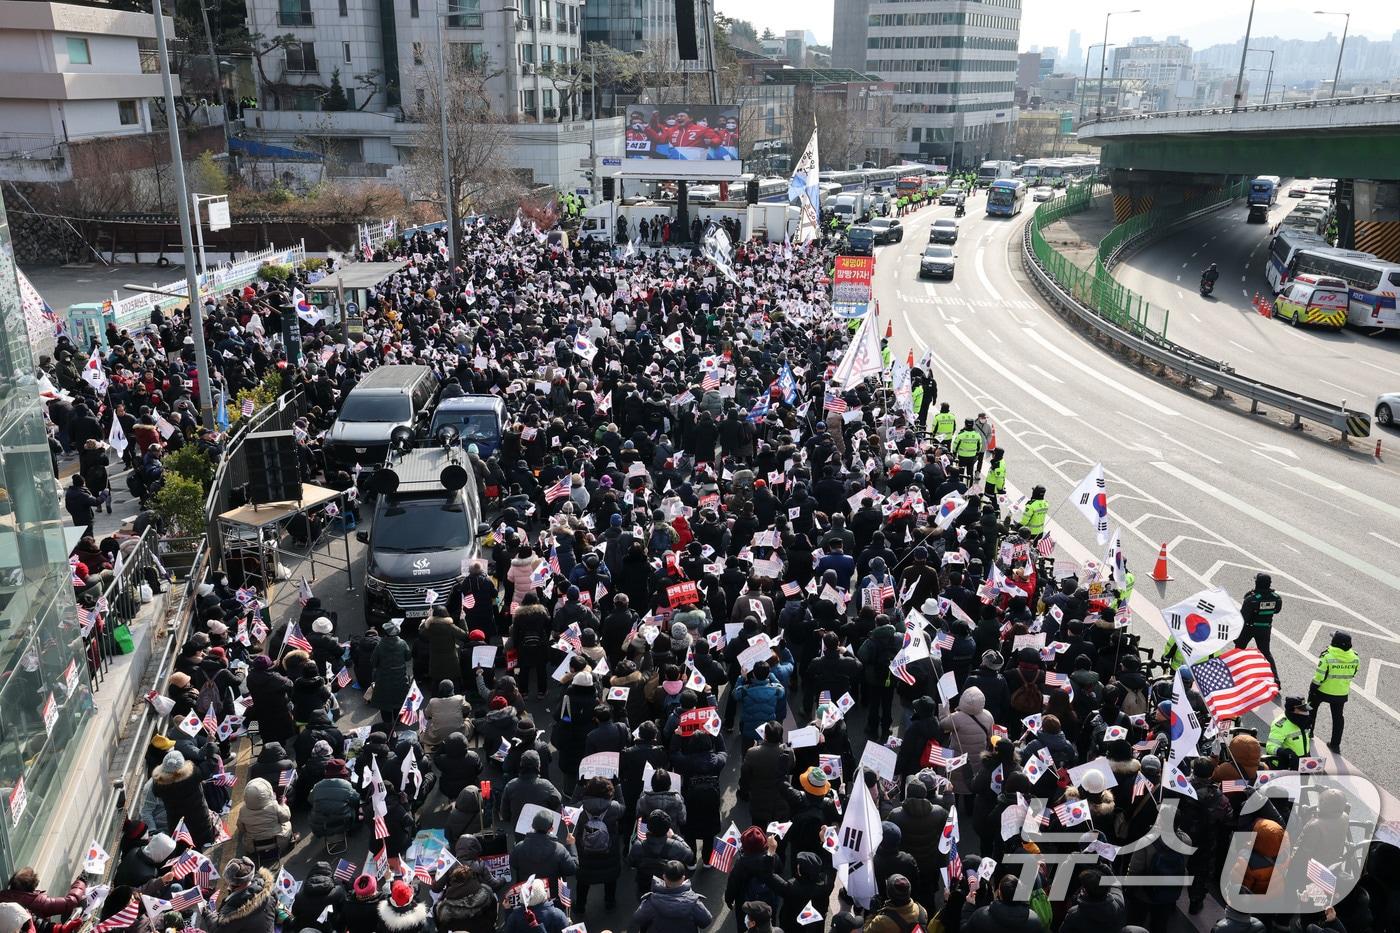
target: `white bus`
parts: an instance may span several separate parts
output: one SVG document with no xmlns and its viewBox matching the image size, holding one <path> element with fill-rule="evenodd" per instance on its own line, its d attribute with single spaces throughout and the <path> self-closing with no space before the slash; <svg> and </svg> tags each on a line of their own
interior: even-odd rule
<svg viewBox="0 0 1400 933">
<path fill-rule="evenodd" d="M 1301 274 L 1309 274 L 1333 277 L 1346 281 L 1349 287 L 1347 322 L 1354 326 L 1370 329 L 1400 329 L 1400 313 L 1397 309 L 1397 298 L 1400 294 L 1400 265 L 1382 260 L 1368 253 L 1323 246 L 1298 248 L 1287 267 L 1288 278 Z"/>
<path fill-rule="evenodd" d="M 1274 237 L 1270 244 L 1270 253 L 1265 275 L 1274 294 L 1282 291 L 1291 275 L 1289 268 L 1299 250 L 1306 249 L 1326 248 L 1330 245 L 1321 237 L 1315 234 L 1284 228 Z"/>
</svg>

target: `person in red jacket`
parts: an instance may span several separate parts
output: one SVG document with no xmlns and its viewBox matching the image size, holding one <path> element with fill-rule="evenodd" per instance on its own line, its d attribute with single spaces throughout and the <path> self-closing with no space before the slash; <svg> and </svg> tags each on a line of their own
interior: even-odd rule
<svg viewBox="0 0 1400 933">
<path fill-rule="evenodd" d="M 83 905 L 85 898 L 86 884 L 81 878 L 74 881 L 65 897 L 51 897 L 38 888 L 39 879 L 33 867 L 23 867 L 10 878 L 7 888 L 0 892 L 0 902 L 12 902 L 20 904 L 36 919 L 65 917 Z"/>
</svg>

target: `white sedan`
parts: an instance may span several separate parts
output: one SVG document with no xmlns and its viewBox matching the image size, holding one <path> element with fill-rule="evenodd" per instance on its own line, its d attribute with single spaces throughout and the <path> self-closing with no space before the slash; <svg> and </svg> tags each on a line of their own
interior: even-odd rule
<svg viewBox="0 0 1400 933">
<path fill-rule="evenodd" d="M 1032 189 L 1031 194 L 1032 201 L 1037 202 L 1043 202 L 1051 200 L 1055 195 L 1054 189 L 1048 186 L 1040 186 Z"/>
<path fill-rule="evenodd" d="M 1396 417 L 1400 415 L 1400 392 L 1383 394 L 1377 397 L 1374 411 L 1375 421 L 1382 426 L 1390 427 L 1395 425 Z"/>
</svg>

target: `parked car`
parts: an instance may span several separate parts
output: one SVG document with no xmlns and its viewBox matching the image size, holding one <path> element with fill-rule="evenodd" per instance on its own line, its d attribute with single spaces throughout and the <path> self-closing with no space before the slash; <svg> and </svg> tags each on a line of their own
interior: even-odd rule
<svg viewBox="0 0 1400 933">
<path fill-rule="evenodd" d="M 920 261 L 919 278 L 930 277 L 942 277 L 952 280 L 954 276 L 956 255 L 952 247 L 940 244 L 929 244 L 923 253 Z"/>
<path fill-rule="evenodd" d="M 950 187 L 943 192 L 939 199 L 940 205 L 956 205 L 965 203 L 965 192 L 960 188 Z"/>
<path fill-rule="evenodd" d="M 1289 198 L 1302 198 L 1310 194 L 1310 186 L 1306 183 L 1294 183 L 1287 191 Z"/>
<path fill-rule="evenodd" d="M 898 219 L 891 218 L 877 217 L 865 225 L 873 231 L 874 241 L 876 245 L 902 242 L 903 234 L 903 228 Z"/>
<path fill-rule="evenodd" d="M 930 229 L 929 243 L 944 243 L 949 244 L 956 243 L 958 237 L 959 227 L 957 220 L 950 218 L 940 218 L 934 221 Z"/>
</svg>

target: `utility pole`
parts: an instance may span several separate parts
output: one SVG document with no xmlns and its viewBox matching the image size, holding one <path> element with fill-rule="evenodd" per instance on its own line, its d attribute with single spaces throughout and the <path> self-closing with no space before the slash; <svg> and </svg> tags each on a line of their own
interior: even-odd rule
<svg viewBox="0 0 1400 933">
<path fill-rule="evenodd" d="M 221 110 L 221 122 L 225 145 L 225 153 L 232 158 L 230 134 L 228 125 L 229 111 L 225 97 L 225 91 L 221 68 L 218 59 L 206 7 L 203 0 L 199 0 L 199 6 L 211 61 L 211 68 L 216 85 L 218 98 Z"/>
<path fill-rule="evenodd" d="M 445 217 L 446 221 L 450 265 L 454 267 L 458 261 L 457 191 L 453 182 L 451 153 L 449 145 L 448 116 L 447 50 L 443 30 L 443 18 L 450 14 L 440 10 L 437 16 L 437 34 L 439 49 L 439 93 Z"/>
<path fill-rule="evenodd" d="M 161 75 L 163 83 L 172 163 L 176 183 L 188 298 L 188 313 L 195 350 L 201 420 L 205 428 L 214 429 L 211 383 L 208 364 L 199 277 L 197 272 L 190 212 L 190 197 L 187 186 L 177 120 L 167 41 L 161 0 L 152 0 L 152 7 L 155 18 Z"/>
<path fill-rule="evenodd" d="M 1245 65 L 1249 49 L 1249 42 L 1252 29 L 1252 19 L 1256 0 L 1251 0 L 1241 57 L 1236 87 L 1233 98 L 1233 109 L 1239 109 L 1241 102 L 1243 79 L 1245 71 Z"/>
<path fill-rule="evenodd" d="M 1103 49 L 1101 53 L 1101 72 L 1099 82 L 1096 119 L 1101 120 L 1103 115 L 1104 95 L 1104 83 L 1106 74 L 1109 21 L 1113 15 L 1139 13 L 1139 9 L 1121 11 L 1111 11 L 1106 14 L 1103 42 Z M 1120 108 L 1121 106 L 1121 93 L 1120 95 Z"/>
<path fill-rule="evenodd" d="M 590 204 L 595 206 L 598 202 L 599 191 L 601 186 L 597 150 L 597 136 L 596 113 L 597 106 L 596 83 L 596 55 L 590 55 L 590 159 L 591 163 L 590 180 Z"/>
<path fill-rule="evenodd" d="M 1339 49 L 1332 90 L 1332 97 L 1336 98 L 1340 96 L 1338 85 L 1345 45 L 1349 29 L 1350 12 L 1317 10 L 1314 15 L 1341 15 L 1345 17 L 1344 28 Z"/>
</svg>

